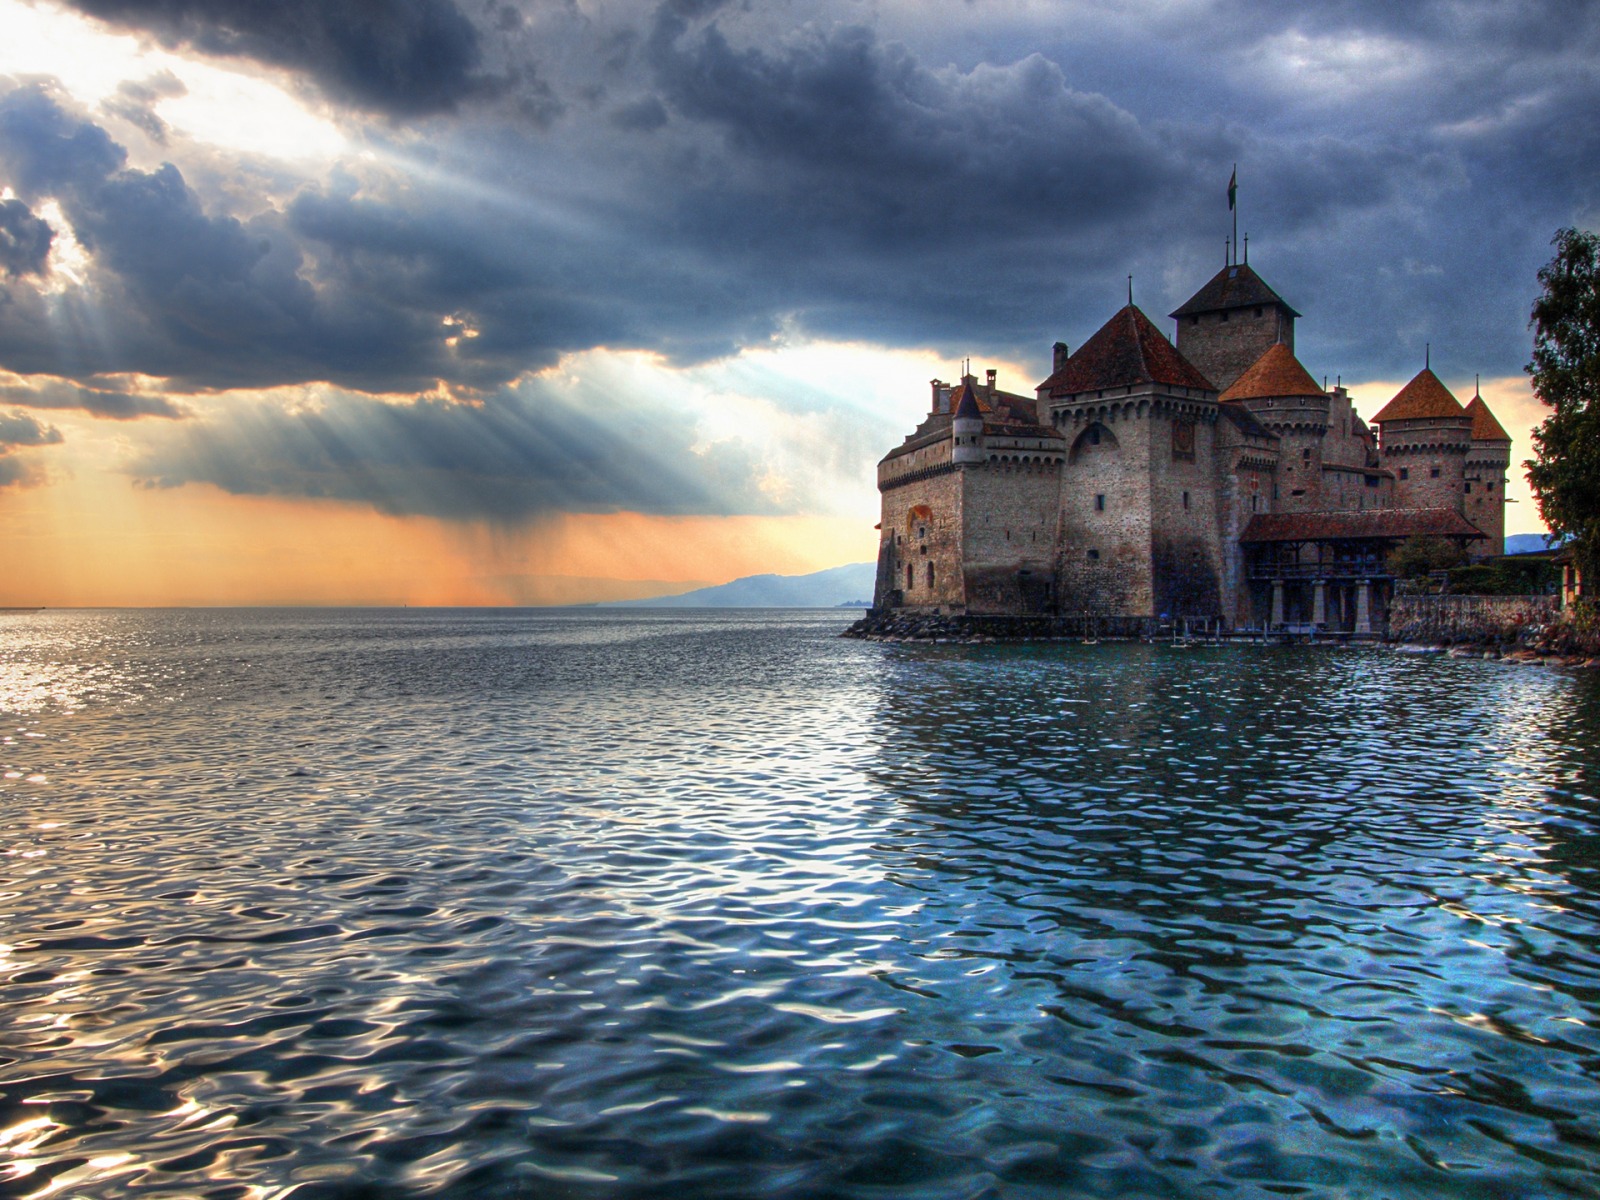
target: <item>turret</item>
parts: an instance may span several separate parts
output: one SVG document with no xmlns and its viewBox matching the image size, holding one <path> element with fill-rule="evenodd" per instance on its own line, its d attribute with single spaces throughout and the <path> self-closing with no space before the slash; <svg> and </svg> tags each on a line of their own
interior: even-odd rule
<svg viewBox="0 0 1600 1200">
<path fill-rule="evenodd" d="M 1280 495 L 1274 509 L 1281 512 L 1314 511 L 1323 508 L 1323 448 L 1329 424 L 1330 397 L 1313 379 L 1286 344 L 1279 342 L 1268 348 L 1220 397 L 1221 402 L 1241 402 L 1260 423 L 1280 438 L 1278 480 Z"/>
<path fill-rule="evenodd" d="M 1466 458 L 1463 486 L 1464 516 L 1487 535 L 1487 541 L 1473 544 L 1471 551 L 1475 557 L 1504 553 L 1504 486 L 1510 462 L 1511 438 L 1495 417 L 1478 392 L 1464 410 L 1472 420 L 1471 443 Z"/>
<path fill-rule="evenodd" d="M 983 430 L 984 423 L 974 379 L 968 376 L 963 379 L 961 389 L 950 397 L 953 410 L 952 430 L 953 440 L 951 461 L 956 464 L 981 464 L 985 457 Z"/>
<path fill-rule="evenodd" d="M 1473 419 L 1430 369 L 1425 367 L 1372 419 L 1379 429 L 1379 460 L 1394 473 L 1396 505 L 1402 508 L 1446 508 L 1463 514 L 1466 458 L 1472 443 Z"/>
</svg>

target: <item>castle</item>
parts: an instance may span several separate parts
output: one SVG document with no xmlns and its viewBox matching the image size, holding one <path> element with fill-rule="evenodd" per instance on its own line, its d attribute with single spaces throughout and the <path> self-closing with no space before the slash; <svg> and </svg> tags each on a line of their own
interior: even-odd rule
<svg viewBox="0 0 1600 1200">
<path fill-rule="evenodd" d="M 929 415 L 877 468 L 883 515 L 874 608 L 881 613 L 1043 615 L 1079 620 L 1088 628 L 1186 621 L 1213 627 L 1316 630 L 1360 636 L 1380 633 L 1394 583 L 1385 559 L 1404 540 L 1417 535 L 1450 539 L 1476 556 L 1501 553 L 1510 438 L 1479 395 L 1464 407 L 1426 366 L 1375 415 L 1371 427 L 1357 414 L 1345 389 L 1320 387 L 1294 355 L 1295 312 L 1250 266 L 1230 262 L 1174 313 L 1175 345 L 1131 301 L 1076 350 L 1056 343 L 1051 374 L 1028 396 L 1001 391 L 992 369 L 981 384 L 969 371 L 955 384 L 932 380 Z"/>
</svg>

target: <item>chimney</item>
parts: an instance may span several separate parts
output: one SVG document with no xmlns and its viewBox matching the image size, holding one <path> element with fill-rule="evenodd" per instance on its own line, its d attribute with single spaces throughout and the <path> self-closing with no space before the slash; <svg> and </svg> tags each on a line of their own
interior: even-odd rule
<svg viewBox="0 0 1600 1200">
<path fill-rule="evenodd" d="M 996 389 L 997 369 L 989 368 L 986 372 L 986 383 L 988 391 L 992 395 Z"/>
<path fill-rule="evenodd" d="M 935 378 L 930 381 L 932 396 L 930 412 L 940 412 L 941 389 L 943 385 L 942 380 Z"/>
<path fill-rule="evenodd" d="M 1058 341 L 1053 345 L 1053 357 L 1052 374 L 1064 368 L 1070 356 L 1068 344 Z"/>
</svg>

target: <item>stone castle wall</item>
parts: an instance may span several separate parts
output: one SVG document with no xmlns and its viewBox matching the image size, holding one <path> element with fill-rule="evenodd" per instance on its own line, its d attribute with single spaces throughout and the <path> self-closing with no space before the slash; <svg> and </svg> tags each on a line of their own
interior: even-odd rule
<svg viewBox="0 0 1600 1200">
<path fill-rule="evenodd" d="M 1060 425 L 1070 442 L 1060 493 L 1060 539 L 1056 571 L 1058 604 L 1061 613 L 1148 613 L 1152 611 L 1149 424 L 1139 416 L 1139 401 L 1125 400 L 1081 409 Z"/>
<path fill-rule="evenodd" d="M 1505 443 L 1475 443 L 1467 457 L 1464 475 L 1464 516 L 1487 535 L 1487 541 L 1474 544 L 1468 548 L 1473 558 L 1477 558 L 1504 553 L 1505 533 L 1504 491 L 1510 448 L 1500 449 Z"/>
<path fill-rule="evenodd" d="M 1056 544 L 1061 482 L 1060 464 L 1052 457 L 1028 456 L 1026 461 L 986 463 L 963 471 L 963 560 L 965 605 L 968 612 L 1034 612 L 1054 601 Z"/>
<path fill-rule="evenodd" d="M 1216 617 L 1222 608 L 1222 570 L 1219 522 L 1216 438 L 1218 415 L 1215 401 L 1159 401 L 1148 414 L 1150 476 L 1146 482 L 1150 509 L 1151 609 L 1138 610 L 1156 615 Z M 1189 430 L 1181 440 L 1175 436 L 1174 425 L 1185 422 Z"/>
<path fill-rule="evenodd" d="M 1463 505 L 1465 462 L 1470 443 L 1470 418 L 1458 417 L 1386 423 L 1381 448 L 1382 463 L 1396 475 L 1395 494 L 1397 508 L 1449 508 L 1461 513 Z"/>
<path fill-rule="evenodd" d="M 961 564 L 962 495 L 960 470 L 947 464 L 941 471 L 884 491 L 880 537 L 880 575 L 892 580 L 890 590 L 899 594 L 899 604 L 921 608 L 963 604 Z M 874 603 L 880 607 L 891 603 L 890 596 L 875 596 Z M 931 564 L 934 574 L 933 587 L 928 585 L 928 569 Z"/>
</svg>

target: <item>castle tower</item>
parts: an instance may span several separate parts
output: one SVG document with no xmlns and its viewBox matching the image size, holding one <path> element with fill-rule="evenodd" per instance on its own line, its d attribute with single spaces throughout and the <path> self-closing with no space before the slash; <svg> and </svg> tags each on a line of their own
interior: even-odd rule
<svg viewBox="0 0 1600 1200">
<path fill-rule="evenodd" d="M 1471 445 L 1466 458 L 1464 482 L 1464 516 L 1487 535 L 1487 541 L 1472 544 L 1470 551 L 1475 558 L 1504 553 L 1505 497 L 1504 488 L 1510 461 L 1511 439 L 1479 394 L 1475 394 L 1465 411 L 1472 420 Z"/>
<path fill-rule="evenodd" d="M 1431 370 L 1425 367 L 1372 419 L 1379 429 L 1379 461 L 1394 473 L 1396 507 L 1448 509 L 1463 514 L 1466 459 L 1472 444 L 1473 419 Z"/>
<path fill-rule="evenodd" d="M 1215 388 L 1172 345 L 1136 306 L 1122 308 L 1038 388 L 1039 410 L 1064 437 L 1067 450 L 1060 491 L 1060 537 L 1056 571 L 1060 612 L 1149 618 L 1216 617 L 1221 613 L 1220 543 L 1214 468 L 1218 407 Z"/>
<path fill-rule="evenodd" d="M 1221 402 L 1241 402 L 1260 423 L 1279 437 L 1278 497 L 1272 511 L 1285 512 L 1317 511 L 1326 507 L 1323 495 L 1324 444 L 1329 425 L 1330 400 L 1285 343 L 1273 343 L 1220 397 Z"/>
<path fill-rule="evenodd" d="M 983 413 L 978 401 L 973 377 L 964 377 L 959 393 L 951 396 L 953 411 L 952 428 L 953 440 L 951 461 L 957 465 L 982 463 L 985 458 L 983 431 Z"/>
<path fill-rule="evenodd" d="M 1219 390 L 1226 390 L 1276 342 L 1294 351 L 1294 320 L 1300 315 L 1288 305 L 1246 263 L 1227 265 L 1189 300 L 1169 315 L 1177 321 L 1177 350 Z"/>
</svg>

